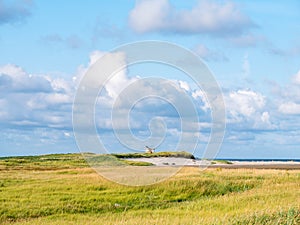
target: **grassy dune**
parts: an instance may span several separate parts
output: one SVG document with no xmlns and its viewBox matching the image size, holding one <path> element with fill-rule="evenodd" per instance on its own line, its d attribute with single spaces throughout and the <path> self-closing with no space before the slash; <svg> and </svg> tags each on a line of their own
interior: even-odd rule
<svg viewBox="0 0 300 225">
<path fill-rule="evenodd" d="M 112 155 L 118 158 L 146 158 L 163 157 L 174 157 L 191 159 L 195 159 L 195 157 L 190 153 L 183 151 L 172 152 L 168 151 L 170 152 L 155 152 L 150 154 L 148 153 L 128 153 L 114 154 Z"/>
<path fill-rule="evenodd" d="M 86 164 L 79 154 L 62 154 L 45 156 L 4 158 L 0 158 L 0 224 L 142 224 L 300 224 L 300 171 L 262 170 L 238 169 L 240 170 L 212 169 L 201 171 L 196 168 L 183 168 L 177 175 L 166 181 L 155 185 L 139 187 L 128 187 L 109 182 L 100 176 Z"/>
</svg>

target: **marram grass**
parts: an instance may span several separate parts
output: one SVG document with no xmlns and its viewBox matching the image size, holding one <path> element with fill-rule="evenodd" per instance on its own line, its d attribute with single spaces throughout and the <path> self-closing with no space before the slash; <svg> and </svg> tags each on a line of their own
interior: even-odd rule
<svg viewBox="0 0 300 225">
<path fill-rule="evenodd" d="M 131 187 L 119 185 L 108 181 L 103 178 L 87 165 L 79 154 L 63 154 L 61 155 L 53 155 L 30 157 L 0 158 L 0 224 L 137 224 L 300 224 L 300 171 L 238 169 L 233 170 L 225 169 L 210 169 L 202 171 L 197 168 L 183 168 L 178 174 L 166 181 L 155 185 L 140 187 Z"/>
</svg>

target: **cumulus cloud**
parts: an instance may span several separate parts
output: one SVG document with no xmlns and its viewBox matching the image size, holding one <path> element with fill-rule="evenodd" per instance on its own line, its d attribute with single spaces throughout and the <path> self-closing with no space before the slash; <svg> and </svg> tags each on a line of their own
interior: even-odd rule
<svg viewBox="0 0 300 225">
<path fill-rule="evenodd" d="M 164 132 L 164 123 L 168 123 L 167 135 L 171 135 L 168 129 L 175 129 L 179 131 L 183 125 L 178 122 L 182 119 L 192 121 L 189 117 L 192 112 L 185 107 L 190 102 L 186 100 L 191 87 L 187 82 L 180 80 L 171 81 L 152 79 L 149 80 L 136 76 L 129 77 L 126 68 L 118 72 L 111 78 L 106 81 L 103 91 L 99 93 L 98 100 L 96 107 L 96 120 L 97 128 L 102 131 L 111 133 L 120 131 L 122 137 L 126 136 L 125 141 L 128 145 L 134 144 L 128 136 L 132 132 L 139 137 L 146 138 L 150 136 L 153 143 L 159 143 Z M 81 72 L 76 80 L 80 80 L 84 73 L 103 55 L 103 52 L 94 51 L 90 56 L 90 63 L 85 67 L 80 67 Z M 111 61 L 116 61 L 124 64 L 126 61 L 126 55 L 120 51 L 115 53 L 107 53 L 105 57 Z M 97 73 L 95 77 L 91 77 L 90 80 L 86 80 L 86 86 L 95 87 L 98 81 Z M 173 107 L 174 104 L 184 112 L 179 116 Z M 192 124 L 190 122 L 188 127 L 185 122 L 185 130 L 194 128 L 198 123 Z M 130 125 L 131 132 L 123 132 Z M 139 149 L 143 149 L 144 142 L 139 145 Z M 135 141 L 134 147 L 141 141 Z M 153 129 L 149 134 L 149 126 Z"/>
<path fill-rule="evenodd" d="M 300 70 L 293 76 L 292 81 L 293 83 L 297 85 L 300 85 Z"/>
<path fill-rule="evenodd" d="M 4 89 L 7 91 L 28 92 L 50 92 L 52 89 L 51 84 L 49 80 L 42 76 L 27 74 L 22 68 L 15 65 L 14 65 L 9 64 L 2 67 L 0 67 L 0 88 Z"/>
<path fill-rule="evenodd" d="M 6 111 L 7 107 L 7 101 L 4 99 L 0 98 L 0 120 L 6 120 L 8 116 L 8 112 Z"/>
<path fill-rule="evenodd" d="M 278 110 L 280 110 L 278 111 L 284 114 L 297 115 L 299 115 L 300 113 L 300 104 L 298 104 L 294 102 L 285 102 L 287 103 L 283 103 L 279 106 Z"/>
<path fill-rule="evenodd" d="M 126 68 L 124 68 L 119 71 L 111 77 L 105 81 L 104 89 L 105 89 L 108 98 L 105 98 L 104 101 L 112 103 L 119 95 L 119 94 L 122 90 L 136 79 L 135 77 L 131 78 L 128 77 Z M 78 69 L 77 75 L 72 79 L 76 81 L 76 82 L 81 80 L 81 79 L 88 71 L 94 63 L 95 63 L 104 55 L 109 58 L 109 61 L 113 63 L 114 62 L 118 62 L 124 64 L 126 63 L 126 56 L 125 54 L 121 52 L 111 53 L 107 53 L 99 51 L 94 51 L 90 53 L 89 58 L 89 62 L 87 66 L 81 65 Z M 86 84 L 90 87 L 94 87 L 95 85 L 99 84 L 99 80 L 97 76 L 90 77 Z M 102 100 L 104 99 L 102 98 L 98 98 Z"/>
<path fill-rule="evenodd" d="M 30 74 L 20 67 L 12 64 L 8 64 L 0 67 L 0 94 L 1 98 L 0 101 L 2 108 L 0 115 L 1 123 L 8 127 L 13 126 L 40 127 L 38 126 L 49 127 L 71 127 L 69 112 L 70 112 L 74 89 L 71 83 L 61 78 L 54 79 L 47 75 L 38 75 Z"/>
<path fill-rule="evenodd" d="M 69 80 L 62 78 L 55 78 L 49 75 L 42 75 L 30 74 L 20 67 L 15 65 L 5 65 L 0 67 L 0 122 L 2 125 L 2 131 L 9 129 L 18 130 L 31 130 L 34 132 L 42 128 L 48 130 L 60 130 L 61 134 L 60 139 L 70 138 L 66 133 L 71 133 L 72 123 L 72 104 L 74 95 L 78 84 L 86 72 L 104 53 L 100 51 L 95 51 L 90 54 L 90 60 L 88 64 L 79 66 L 77 75 Z M 129 77 L 126 68 L 118 72 L 110 79 L 106 83 L 103 92 L 99 93 L 99 100 L 96 106 L 96 113 L 95 118 L 98 129 L 112 134 L 113 129 L 122 130 L 130 123 L 133 130 L 140 137 L 147 138 L 149 134 L 148 124 L 150 123 L 154 130 L 164 131 L 164 122 L 169 126 L 165 133 L 170 139 L 169 143 L 174 143 L 174 138 L 168 129 L 176 130 L 180 132 L 182 124 L 180 124 L 180 118 L 174 107 L 170 103 L 163 101 L 159 98 L 151 98 L 151 95 L 155 94 L 169 100 L 183 111 L 184 111 L 188 96 L 191 92 L 191 86 L 186 82 L 181 80 L 152 82 L 145 81 L 140 77 Z M 185 123 L 185 140 L 191 140 L 195 138 L 195 133 L 189 130 L 193 128 L 199 123 L 192 123 L 189 110 L 181 115 L 181 119 L 185 119 L 189 124 Z M 116 128 L 112 126 L 111 114 L 110 110 L 117 99 L 121 101 L 116 109 L 118 113 L 114 120 L 117 124 Z M 126 55 L 119 53 L 107 53 L 111 60 L 115 60 L 122 62 L 126 62 Z M 150 96 L 149 100 L 135 103 L 134 99 L 140 95 L 145 96 Z M 134 111 L 130 120 L 126 120 L 128 106 L 134 107 Z M 132 82 L 137 82 L 133 89 L 124 96 L 123 89 L 134 83 Z M 96 85 L 98 77 L 96 77 L 88 82 L 88 85 Z M 160 141 L 160 136 L 153 133 L 155 143 Z M 37 137 L 43 134 L 36 134 Z M 190 134 L 192 138 L 188 138 Z"/>
<path fill-rule="evenodd" d="M 294 115 L 299 114 L 300 96 L 300 71 L 298 71 L 295 75 L 291 76 L 291 78 L 290 83 L 287 84 L 283 86 L 283 85 L 276 84 L 276 90 L 275 88 L 274 94 L 276 94 L 277 100 L 277 108 L 279 112 L 285 115 Z"/>
<path fill-rule="evenodd" d="M 269 112 L 270 108 L 267 105 L 267 98 L 261 93 L 246 89 L 240 89 L 242 90 L 232 91 L 225 94 L 225 101 L 227 113 L 227 123 L 229 124 L 231 131 L 242 129 L 243 130 L 272 130 L 277 127 L 271 122 L 271 117 Z"/>
<path fill-rule="evenodd" d="M 189 91 L 190 89 L 190 87 L 188 83 L 184 81 L 177 81 L 179 82 L 179 86 L 186 91 Z"/>
<path fill-rule="evenodd" d="M 242 34 L 250 28 L 254 27 L 255 25 L 250 18 L 242 13 L 235 4 L 231 2 L 227 2 L 220 4 L 216 2 L 204 0 L 200 0 L 196 6 L 189 10 L 177 9 L 171 5 L 168 0 L 142 0 L 137 2 L 135 6 L 129 14 L 129 25 L 138 33 L 157 32 L 161 31 L 166 32 L 186 34 L 205 33 L 217 35 L 230 35 Z"/>
<path fill-rule="evenodd" d="M 200 107 L 203 111 L 207 112 L 210 108 L 210 105 L 207 98 L 205 94 L 202 90 L 199 89 L 192 92 L 192 97 L 196 100 L 200 101 L 201 103 L 200 102 Z"/>
<path fill-rule="evenodd" d="M 10 24 L 15 23 L 21 21 L 25 18 L 29 16 L 31 13 L 32 2 L 31 1 L 19 0 L 8 1 L 6 0 L 0 0 L 0 26 L 1 24 L 12 23 Z"/>
<path fill-rule="evenodd" d="M 273 120 L 274 124 L 276 124 L 276 128 L 278 132 L 284 133 L 287 136 L 283 138 L 282 137 L 274 141 L 282 140 L 280 144 L 289 144 L 292 142 L 288 142 L 293 138 L 290 139 L 289 137 L 295 137 L 295 132 L 300 125 L 300 117 L 299 119 L 300 112 L 300 92 L 299 75 L 299 71 L 290 77 L 290 82 L 286 84 L 280 84 L 273 82 L 271 83 L 272 87 L 272 104 L 270 107 L 270 120 Z"/>
<path fill-rule="evenodd" d="M 210 105 L 204 93 L 200 90 L 193 89 L 193 85 L 183 80 L 148 82 L 137 76 L 129 77 L 127 69 L 118 72 L 105 85 L 104 91 L 99 94 L 95 118 L 98 130 L 102 132 L 113 134 L 113 128 L 121 131 L 130 124 L 133 134 L 142 139 L 146 138 L 152 133 L 148 126 L 152 119 L 156 117 L 152 125 L 154 129 L 164 131 L 163 124 L 167 125 L 166 134 L 169 139 L 168 145 L 178 139 L 181 129 L 180 119 L 186 119 L 186 128 L 194 128 L 198 126 L 198 134 L 202 141 L 206 140 L 211 128 Z M 71 117 L 72 111 L 72 102 L 78 83 L 86 72 L 105 52 L 95 51 L 90 53 L 90 60 L 88 64 L 79 66 L 78 71 L 74 79 L 54 78 L 49 75 L 42 75 L 30 74 L 20 67 L 15 65 L 7 65 L 0 67 L 0 121 L 3 127 L 10 129 L 18 127 L 36 130 L 41 128 L 61 130 L 61 138 L 70 138 L 71 129 L 72 125 Z M 290 86 L 286 88 L 281 88 L 276 99 L 270 99 L 260 92 L 249 89 L 224 90 L 224 98 L 226 102 L 228 135 L 226 141 L 241 142 L 250 141 L 257 137 L 257 131 L 272 132 L 277 129 L 289 129 L 296 124 L 300 124 L 296 116 L 300 114 L 300 98 L 299 71 L 292 78 Z M 192 100 L 195 105 L 199 118 L 199 122 L 190 121 L 188 112 L 180 117 L 172 105 L 162 99 L 153 98 L 153 93 L 175 102 L 184 109 L 188 98 Z M 126 54 L 118 52 L 119 53 L 109 53 L 108 58 L 122 62 L 126 62 Z M 118 111 L 114 120 L 117 125 L 113 127 L 111 109 L 114 105 Z M 188 129 L 181 133 L 187 137 L 194 138 L 195 132 Z M 140 95 L 152 96 L 150 99 L 137 102 L 133 101 Z M 124 95 L 124 88 L 132 85 L 133 89 Z M 128 117 L 128 111 L 129 107 L 133 107 L 128 120 L 124 119 Z M 90 80 L 90 85 L 97 83 L 97 78 Z M 161 141 L 155 135 L 155 143 Z M 239 132 L 244 132 L 241 136 Z M 187 98 L 183 98 L 184 94 Z M 115 102 L 117 98 L 119 102 Z"/>
<path fill-rule="evenodd" d="M 248 117 L 252 115 L 258 110 L 262 109 L 265 105 L 265 98 L 262 94 L 254 92 L 255 91 L 249 90 L 237 90 L 239 91 L 234 91 L 230 92 L 228 97 L 227 98 L 226 106 L 230 114 L 234 116 L 240 115 Z"/>
<path fill-rule="evenodd" d="M 54 106 L 57 107 L 58 105 L 62 105 L 71 104 L 73 100 L 71 95 L 59 93 L 53 93 L 47 94 L 41 93 L 43 94 L 37 94 L 31 97 L 27 102 L 27 106 L 31 109 L 48 109 Z"/>
<path fill-rule="evenodd" d="M 129 15 L 129 22 L 132 28 L 136 31 L 140 33 L 159 30 L 166 28 L 166 23 L 168 22 L 163 22 L 168 20 L 168 17 L 171 12 L 171 6 L 168 1 L 169 0 L 155 0 L 151 1 L 149 0 L 146 0 L 142 1 L 137 1 L 136 5 L 135 6 L 132 10 Z"/>
<path fill-rule="evenodd" d="M 105 88 L 109 96 L 110 97 L 114 100 L 117 98 L 123 89 L 135 80 L 137 79 L 135 78 L 130 78 L 126 75 L 126 71 L 123 70 L 119 72 L 109 80 L 105 86 Z"/>
<path fill-rule="evenodd" d="M 263 112 L 263 115 L 262 113 L 261 118 L 262 122 L 267 123 L 269 123 L 270 119 L 270 116 L 268 112 Z"/>
</svg>

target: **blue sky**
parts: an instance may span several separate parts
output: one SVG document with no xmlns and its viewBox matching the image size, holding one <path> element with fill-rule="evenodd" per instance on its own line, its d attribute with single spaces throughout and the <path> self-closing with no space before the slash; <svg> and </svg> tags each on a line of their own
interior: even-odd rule
<svg viewBox="0 0 300 225">
<path fill-rule="evenodd" d="M 21 155 L 63 152 L 78 152 L 72 126 L 72 103 L 80 80 L 89 67 L 103 54 L 120 45 L 132 42 L 146 40 L 159 40 L 175 43 L 196 53 L 209 67 L 222 89 L 226 107 L 226 134 L 218 157 L 239 158 L 300 158 L 300 2 L 296 0 L 284 1 L 211 1 L 193 0 L 187 1 L 169 0 L 68 1 L 0 0 L 0 128 L 1 132 L 0 145 L 0 155 Z M 211 121 L 204 97 L 190 79 L 182 73 L 171 68 L 148 64 L 129 67 L 126 71 L 120 72 L 107 86 L 97 105 L 97 126 L 99 135 L 105 138 L 104 144 L 111 151 L 120 151 L 123 147 L 116 139 L 109 119 L 111 102 L 117 97 L 121 88 L 142 77 L 157 76 L 171 80 L 193 100 L 200 118 L 199 149 L 203 149 L 207 141 Z M 149 135 L 148 122 L 155 116 L 164 119 L 167 126 L 166 141 L 160 146 L 160 150 L 171 150 L 179 139 L 179 117 L 171 106 L 158 100 L 149 99 L 134 108 L 130 120 L 134 127 L 133 133 L 143 139 Z"/>
</svg>

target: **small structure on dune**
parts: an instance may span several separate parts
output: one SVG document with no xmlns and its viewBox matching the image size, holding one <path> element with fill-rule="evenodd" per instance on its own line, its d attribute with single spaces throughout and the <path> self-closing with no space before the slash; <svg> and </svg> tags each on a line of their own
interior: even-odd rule
<svg viewBox="0 0 300 225">
<path fill-rule="evenodd" d="M 154 153 L 155 149 L 156 148 L 151 148 L 147 146 L 145 146 L 145 151 L 146 153 L 150 153 L 150 154 Z"/>
</svg>

